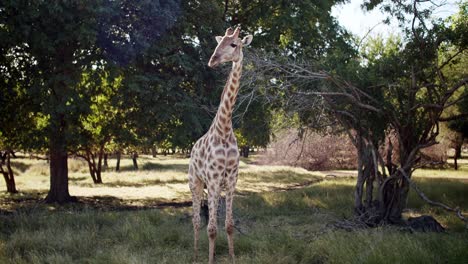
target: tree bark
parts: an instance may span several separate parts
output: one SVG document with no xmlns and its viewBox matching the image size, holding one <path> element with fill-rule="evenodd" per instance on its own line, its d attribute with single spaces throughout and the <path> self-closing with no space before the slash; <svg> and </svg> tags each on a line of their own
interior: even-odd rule
<svg viewBox="0 0 468 264">
<path fill-rule="evenodd" d="M 243 146 L 241 149 L 241 153 L 244 158 L 248 158 L 249 156 L 250 150 L 249 146 Z"/>
<path fill-rule="evenodd" d="M 101 163 L 102 163 L 103 151 L 101 147 L 98 153 L 97 152 L 98 158 L 97 164 L 96 161 L 95 156 L 96 156 L 91 150 L 87 150 L 86 152 L 86 156 L 84 156 L 85 159 L 88 163 L 91 178 L 95 184 L 102 184 L 101 172 L 102 168 Z"/>
<path fill-rule="evenodd" d="M 462 144 L 458 144 L 455 146 L 454 163 L 454 169 L 457 170 L 458 170 L 458 159 L 462 157 L 461 156 Z"/>
<path fill-rule="evenodd" d="M 133 164 L 135 170 L 138 170 L 138 166 L 137 162 L 138 154 L 137 152 L 133 152 L 132 154 L 132 158 Z"/>
<path fill-rule="evenodd" d="M 120 170 L 120 162 L 121 156 L 121 152 L 120 150 L 116 152 L 116 171 L 119 172 Z"/>
<path fill-rule="evenodd" d="M 8 151 L 4 151 L 6 152 L 0 152 L 0 156 L 1 160 L 0 162 L 3 164 L 5 164 L 7 155 L 8 153 Z"/>
<path fill-rule="evenodd" d="M 86 158 L 85 158 L 88 164 L 90 175 L 93 181 L 93 183 L 96 183 L 95 168 L 92 160 L 91 155 L 89 151 L 86 151 Z"/>
<path fill-rule="evenodd" d="M 68 178 L 68 168 L 67 153 L 64 116 L 61 114 L 52 126 L 49 137 L 50 157 L 50 189 L 45 200 L 48 203 L 64 203 L 76 200 L 69 195 Z"/>
<path fill-rule="evenodd" d="M 104 145 L 101 145 L 101 146 L 98 153 L 98 160 L 97 164 L 96 173 L 97 182 L 98 184 L 102 184 L 102 176 L 101 178 L 102 172 L 102 164 L 104 153 Z"/>
<path fill-rule="evenodd" d="M 104 153 L 104 159 L 103 170 L 107 170 L 108 168 L 108 153 L 106 153 L 108 152 Z"/>
<path fill-rule="evenodd" d="M 5 159 L 0 166 L 0 173 L 2 173 L 4 177 L 8 193 L 17 193 L 16 185 L 14 175 L 14 173 L 11 167 L 10 158 L 10 152 L 6 151 L 5 155 Z M 6 172 L 3 168 L 3 164 L 5 164 L 7 168 Z"/>
<path fill-rule="evenodd" d="M 403 222 L 402 217 L 402 213 L 404 208 L 406 207 L 408 194 L 409 190 L 409 186 L 408 182 L 398 170 L 390 177 L 385 180 L 380 189 L 380 211 L 382 220 L 388 223 L 395 224 L 400 224 Z M 411 175 L 411 171 L 406 171 L 406 175 Z"/>
<path fill-rule="evenodd" d="M 355 196 L 355 212 L 359 215 L 364 213 L 369 210 L 373 209 L 373 203 L 374 199 L 373 194 L 373 185 L 376 178 L 375 162 L 372 156 L 371 151 L 372 145 L 367 143 L 361 142 L 360 150 L 358 150 L 358 178 L 356 183 Z"/>
</svg>

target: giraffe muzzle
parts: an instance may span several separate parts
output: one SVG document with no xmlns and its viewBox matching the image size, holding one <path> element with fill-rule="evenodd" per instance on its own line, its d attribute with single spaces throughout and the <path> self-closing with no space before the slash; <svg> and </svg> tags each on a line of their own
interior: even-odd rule
<svg viewBox="0 0 468 264">
<path fill-rule="evenodd" d="M 215 68 L 219 63 L 219 57 L 215 55 L 213 55 L 210 59 L 208 63 L 208 66 L 212 68 Z"/>
</svg>

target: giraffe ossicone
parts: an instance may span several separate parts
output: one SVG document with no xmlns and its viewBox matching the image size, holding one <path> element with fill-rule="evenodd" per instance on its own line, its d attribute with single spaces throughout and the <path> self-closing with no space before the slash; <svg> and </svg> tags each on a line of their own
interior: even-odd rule
<svg viewBox="0 0 468 264">
<path fill-rule="evenodd" d="M 203 189 L 206 184 L 208 195 L 209 220 L 207 229 L 209 240 L 209 263 L 214 263 L 215 242 L 217 233 L 217 208 L 221 191 L 225 190 L 226 212 L 225 227 L 228 239 L 229 255 L 234 263 L 234 248 L 233 239 L 234 223 L 232 213 L 233 197 L 238 176 L 239 154 L 237 143 L 232 126 L 232 114 L 239 89 L 239 81 L 241 76 L 243 57 L 242 48 L 250 44 L 253 36 L 249 35 L 240 40 L 239 36 L 240 26 L 235 29 L 228 28 L 223 36 L 214 37 L 218 43 L 207 65 L 213 68 L 225 62 L 232 62 L 232 68 L 222 93 L 217 113 L 208 132 L 197 141 L 192 149 L 188 176 L 190 189 L 192 193 L 193 208 L 194 254 L 196 260 L 198 252 L 198 242 L 200 226 L 200 208 L 203 197 Z"/>
</svg>

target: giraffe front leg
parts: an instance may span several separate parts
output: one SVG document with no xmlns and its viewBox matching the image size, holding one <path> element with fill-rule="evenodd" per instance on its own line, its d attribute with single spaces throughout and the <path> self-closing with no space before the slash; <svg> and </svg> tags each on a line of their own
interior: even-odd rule
<svg viewBox="0 0 468 264">
<path fill-rule="evenodd" d="M 229 251 L 230 258 L 232 263 L 235 263 L 234 244 L 233 236 L 234 234 L 234 229 L 233 212 L 232 214 L 233 208 L 233 202 L 234 194 L 238 176 L 238 159 L 237 163 L 232 170 L 228 170 L 227 181 L 228 182 L 226 190 L 226 212 L 225 227 L 227 235 Z"/>
<path fill-rule="evenodd" d="M 226 212 L 225 227 L 228 241 L 229 253 L 231 260 L 232 263 L 235 263 L 234 244 L 233 237 L 234 229 L 234 225 L 232 213 L 233 197 L 233 191 L 230 191 L 226 192 Z"/>
<path fill-rule="evenodd" d="M 193 216 L 192 220 L 194 232 L 194 262 L 196 262 L 198 258 L 198 245 L 200 225 L 200 211 L 201 201 L 203 197 L 203 184 L 199 179 L 195 178 L 190 180 L 190 188 L 192 193 L 193 211 Z"/>
<path fill-rule="evenodd" d="M 209 264 L 214 264 L 215 244 L 217 232 L 217 214 L 219 195 L 219 189 L 213 186 L 209 189 L 208 199 L 209 211 L 209 221 L 207 231 L 209 239 Z"/>
</svg>

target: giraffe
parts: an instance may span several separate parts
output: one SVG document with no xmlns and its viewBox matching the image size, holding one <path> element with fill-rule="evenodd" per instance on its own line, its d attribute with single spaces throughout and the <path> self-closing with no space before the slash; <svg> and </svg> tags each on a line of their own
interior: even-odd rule
<svg viewBox="0 0 468 264">
<path fill-rule="evenodd" d="M 250 44 L 254 36 L 248 35 L 241 40 L 239 36 L 240 26 L 235 29 L 228 28 L 223 36 L 216 36 L 217 46 L 207 65 L 212 68 L 222 63 L 232 61 L 232 68 L 221 96 L 221 100 L 215 117 L 207 133 L 196 142 L 191 152 L 188 176 L 190 189 L 192 193 L 193 209 L 194 247 L 194 259 L 197 260 L 200 223 L 200 207 L 205 184 L 209 195 L 208 196 L 209 219 L 207 229 L 209 240 L 209 264 L 214 263 L 215 242 L 217 233 L 217 210 L 219 198 L 221 191 L 225 190 L 226 212 L 225 227 L 227 235 L 230 259 L 234 262 L 234 251 L 233 236 L 234 226 L 232 212 L 233 197 L 238 175 L 239 153 L 237 143 L 232 127 L 232 114 L 239 88 L 239 80 L 241 75 L 243 55 L 242 48 Z"/>
</svg>

